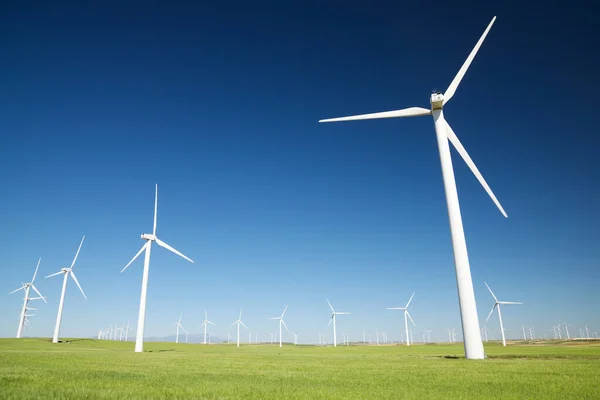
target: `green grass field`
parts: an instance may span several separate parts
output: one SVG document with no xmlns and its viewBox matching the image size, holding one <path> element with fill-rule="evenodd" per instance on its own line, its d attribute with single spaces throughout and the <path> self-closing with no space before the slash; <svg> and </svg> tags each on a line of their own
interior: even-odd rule
<svg viewBox="0 0 600 400">
<path fill-rule="evenodd" d="M 4 400 L 29 398 L 58 399 L 166 399 L 170 398 L 247 399 L 446 399 L 450 398 L 471 399 L 600 399 L 600 343 L 580 342 L 511 345 L 505 348 L 497 344 L 486 345 L 487 360 L 473 361 L 464 359 L 462 345 L 369 346 L 329 347 L 297 346 L 246 345 L 238 349 L 234 346 L 161 343 L 146 343 L 144 354 L 133 353 L 133 343 L 77 339 L 53 345 L 49 339 L 0 339 L 0 398 Z"/>
</svg>

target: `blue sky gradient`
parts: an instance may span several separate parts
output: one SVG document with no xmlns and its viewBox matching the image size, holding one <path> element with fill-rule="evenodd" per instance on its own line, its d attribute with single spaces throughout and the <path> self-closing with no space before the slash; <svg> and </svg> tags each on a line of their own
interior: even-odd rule
<svg viewBox="0 0 600 400">
<path fill-rule="evenodd" d="M 449 226 L 432 118 L 418 118 L 318 124 L 318 119 L 416 106 L 428 107 L 431 90 L 445 90 L 494 14 L 499 17 L 444 114 L 510 216 L 504 219 L 456 152 L 452 151 L 481 325 L 494 301 L 483 284 L 486 280 L 501 300 L 524 301 L 524 305 L 502 309 L 508 337 L 520 337 L 520 325 L 535 326 L 538 338 L 563 321 L 599 332 L 600 192 L 597 187 L 600 176 L 595 95 L 600 91 L 598 37 L 592 13 L 584 7 L 529 9 L 516 1 L 498 5 L 401 5 L 397 3 L 305 2 L 301 8 L 263 3 L 150 6 L 145 3 L 27 7 L 15 2 L 0 12 L 1 46 L 0 168 L 4 189 L 0 198 L 0 272 L 0 337 L 15 335 L 22 296 L 7 294 L 30 277 L 41 255 L 40 278 L 70 264 L 82 235 L 87 235 L 75 271 L 89 299 L 85 301 L 70 281 L 63 319 L 62 336 L 94 336 L 99 328 L 128 319 L 136 325 L 143 260 L 118 274 L 143 243 L 138 235 L 152 231 L 154 184 L 159 183 L 158 236 L 196 261 L 193 265 L 155 246 L 151 257 L 146 336 L 172 335 L 180 311 L 187 331 L 199 333 L 205 307 L 216 324 L 213 335 L 225 338 L 241 306 L 245 323 L 254 331 L 277 331 L 277 322 L 268 320 L 289 304 L 286 321 L 302 342 L 317 342 L 319 330 L 329 336 L 327 296 L 336 309 L 353 313 L 339 318 L 338 329 L 358 341 L 362 329 L 386 331 L 398 341 L 403 322 L 400 314 L 384 308 L 401 306 L 416 292 L 411 308 L 419 339 L 423 329 L 433 329 L 432 340 L 446 340 L 445 328 L 460 327 Z M 54 278 L 35 282 L 50 304 L 36 303 L 38 311 L 25 335 L 52 336 L 62 280 Z M 487 324 L 499 338 L 497 317 Z"/>
</svg>

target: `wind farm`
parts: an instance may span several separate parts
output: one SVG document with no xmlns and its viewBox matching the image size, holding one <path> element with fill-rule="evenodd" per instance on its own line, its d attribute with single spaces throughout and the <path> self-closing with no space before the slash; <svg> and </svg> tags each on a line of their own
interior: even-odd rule
<svg viewBox="0 0 600 400">
<path fill-rule="evenodd" d="M 589 133 L 595 109 L 586 101 L 577 108 L 565 100 L 590 95 L 577 86 L 577 78 L 592 84 L 593 41 L 544 8 L 533 19 L 487 4 L 466 13 L 445 3 L 414 11 L 395 5 L 357 9 L 326 4 L 297 14 L 258 5 L 192 5 L 184 11 L 167 4 L 162 12 L 99 9 L 80 13 L 57 6 L 55 16 L 19 5 L 3 19 L 7 35 L 5 86 L 12 99 L 4 105 L 3 126 L 7 138 L 0 161 L 6 174 L 2 208 L 2 229 L 0 323 L 0 398 L 21 398 L 258 398 L 263 399 L 596 398 L 600 321 L 597 313 L 599 196 L 591 189 L 600 176 L 597 149 L 600 139 Z M 587 16 L 576 7 L 573 12 L 585 27 Z M 503 200 L 501 204 L 479 168 Z M 395 104 L 409 107 L 383 112 Z"/>
</svg>

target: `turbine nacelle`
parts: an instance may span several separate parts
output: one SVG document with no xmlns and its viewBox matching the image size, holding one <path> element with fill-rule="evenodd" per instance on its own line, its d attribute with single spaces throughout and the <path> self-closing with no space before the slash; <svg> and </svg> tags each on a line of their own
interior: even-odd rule
<svg viewBox="0 0 600 400">
<path fill-rule="evenodd" d="M 444 95 L 440 92 L 436 92 L 431 94 L 430 100 L 432 111 L 435 110 L 441 109 L 443 108 L 444 100 Z"/>
<path fill-rule="evenodd" d="M 152 234 L 141 234 L 141 238 L 146 240 L 155 241 L 157 239 L 156 235 Z"/>
</svg>

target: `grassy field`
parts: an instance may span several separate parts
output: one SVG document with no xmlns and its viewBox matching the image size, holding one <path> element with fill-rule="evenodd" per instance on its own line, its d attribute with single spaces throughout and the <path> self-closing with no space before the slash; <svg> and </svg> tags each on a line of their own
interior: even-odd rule
<svg viewBox="0 0 600 400">
<path fill-rule="evenodd" d="M 368 346 L 331 347 L 293 346 L 248 345 L 238 348 L 233 346 L 162 343 L 146 343 L 144 354 L 135 354 L 131 343 L 76 339 L 53 345 L 49 339 L 0 339 L 0 398 L 4 400 L 31 398 L 56 399 L 167 399 L 171 398 L 246 399 L 436 399 L 444 398 L 477 399 L 600 399 L 600 343 L 580 342 L 517 344 L 504 348 L 497 344 L 486 345 L 487 360 L 473 361 L 463 359 L 463 345 Z"/>
</svg>

